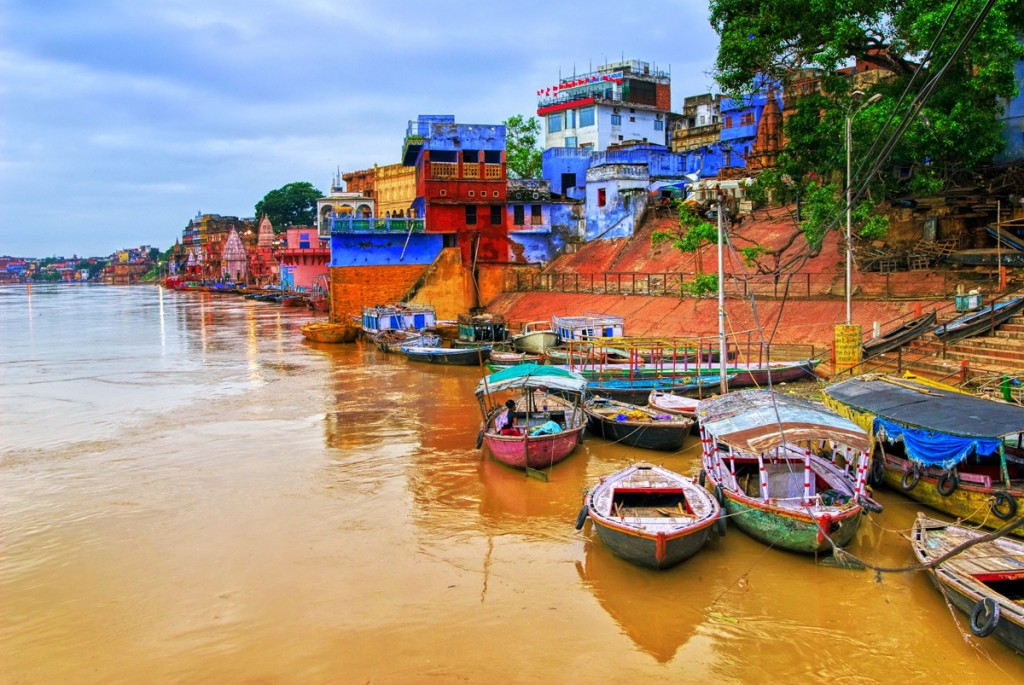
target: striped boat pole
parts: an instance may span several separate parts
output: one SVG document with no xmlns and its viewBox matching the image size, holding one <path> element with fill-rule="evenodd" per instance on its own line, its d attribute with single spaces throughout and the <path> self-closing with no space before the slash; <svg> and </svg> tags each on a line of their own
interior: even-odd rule
<svg viewBox="0 0 1024 685">
<path fill-rule="evenodd" d="M 805 450 L 804 487 L 804 504 L 808 506 L 811 504 L 810 485 L 811 487 L 811 451 L 809 448 Z"/>
</svg>

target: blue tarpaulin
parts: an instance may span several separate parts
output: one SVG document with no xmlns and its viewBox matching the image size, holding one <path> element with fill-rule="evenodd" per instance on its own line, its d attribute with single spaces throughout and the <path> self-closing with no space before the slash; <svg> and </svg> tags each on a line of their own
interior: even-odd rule
<svg viewBox="0 0 1024 685">
<path fill-rule="evenodd" d="M 902 439 L 907 456 L 914 461 L 927 465 L 936 466 L 949 470 L 973 453 L 983 456 L 988 456 L 999 449 L 1000 440 L 958 436 L 932 431 L 926 429 L 908 428 L 881 418 L 875 418 L 872 431 L 877 435 L 884 434 L 886 441 L 891 443 Z"/>
</svg>

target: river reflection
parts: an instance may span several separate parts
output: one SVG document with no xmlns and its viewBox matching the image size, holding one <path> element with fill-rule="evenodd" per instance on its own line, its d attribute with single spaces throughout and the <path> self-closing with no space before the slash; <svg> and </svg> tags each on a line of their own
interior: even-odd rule
<svg viewBox="0 0 1024 685">
<path fill-rule="evenodd" d="M 1023 660 L 995 641 L 965 641 L 945 604 L 926 577 L 838 570 L 758 544 L 735 529 L 674 569 L 656 574 L 613 557 L 589 527 L 573 529 L 583 492 L 601 476 L 643 458 L 693 476 L 700 465 L 696 438 L 675 455 L 618 446 L 591 436 L 543 482 L 506 467 L 474 447 L 481 416 L 473 394 L 480 370 L 412 363 L 368 345 L 318 345 L 303 341 L 298 331 L 308 313 L 231 297 L 140 288 L 0 287 L 0 598 L 0 683 L 409 683 L 413 682 L 564 683 L 694 680 L 734 683 L 790 680 L 851 683 L 1024 681 Z M 895 492 L 881 491 L 885 513 L 864 520 L 851 551 L 886 567 L 913 563 L 904 534 L 918 507 Z"/>
</svg>

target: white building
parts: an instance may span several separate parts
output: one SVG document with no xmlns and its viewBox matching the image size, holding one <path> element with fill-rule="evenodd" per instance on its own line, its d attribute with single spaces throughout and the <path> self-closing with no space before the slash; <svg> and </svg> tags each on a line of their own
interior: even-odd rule
<svg viewBox="0 0 1024 685">
<path fill-rule="evenodd" d="M 670 108 L 670 78 L 668 73 L 652 69 L 649 63 L 630 60 L 601 66 L 592 72 L 561 79 L 558 84 L 538 90 L 538 115 L 544 124 L 546 149 L 561 147 L 579 147 L 598 152 L 627 141 L 667 144 L 667 121 Z"/>
</svg>

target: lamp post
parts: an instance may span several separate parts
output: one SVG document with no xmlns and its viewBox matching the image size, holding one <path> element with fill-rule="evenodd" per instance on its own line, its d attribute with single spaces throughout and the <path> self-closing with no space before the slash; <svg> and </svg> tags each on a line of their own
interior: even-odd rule
<svg viewBox="0 0 1024 685">
<path fill-rule="evenodd" d="M 846 119 L 846 248 L 846 322 L 849 326 L 852 322 L 852 198 L 852 122 L 854 117 L 867 106 L 881 99 L 882 93 L 876 93 L 866 100 L 855 110 L 847 114 Z M 864 95 L 863 91 L 854 91 L 852 95 Z"/>
<path fill-rule="evenodd" d="M 723 254 L 724 214 L 723 191 L 719 187 L 717 197 L 717 235 L 718 301 L 719 343 L 720 393 L 724 396 L 728 391 L 727 372 L 728 354 L 725 331 L 724 284 L 724 267 Z"/>
</svg>

